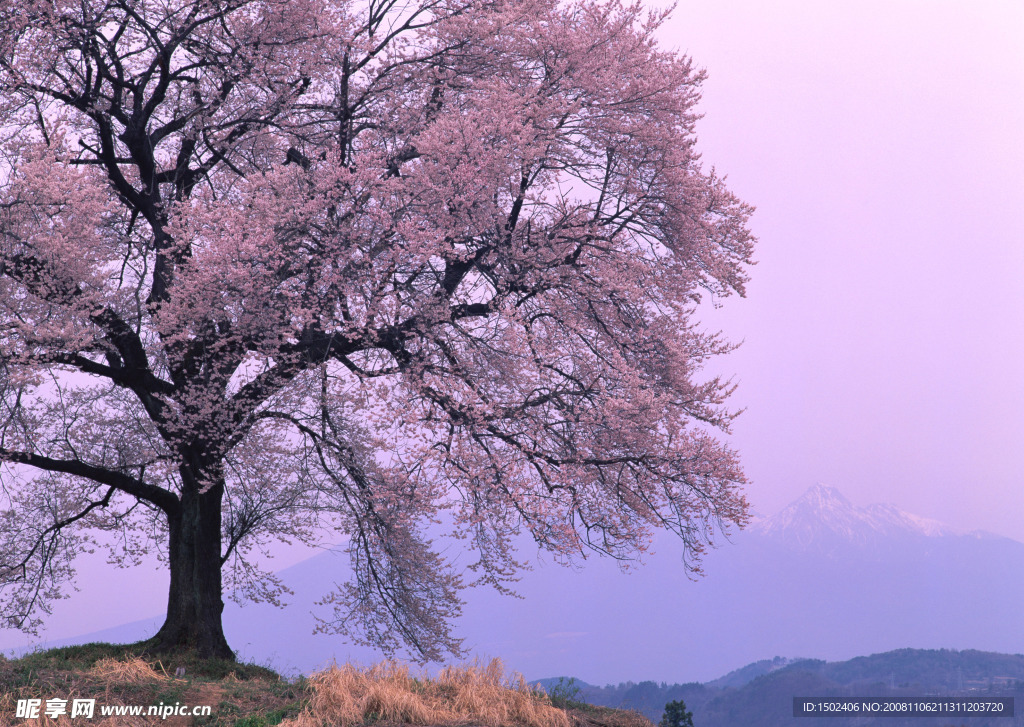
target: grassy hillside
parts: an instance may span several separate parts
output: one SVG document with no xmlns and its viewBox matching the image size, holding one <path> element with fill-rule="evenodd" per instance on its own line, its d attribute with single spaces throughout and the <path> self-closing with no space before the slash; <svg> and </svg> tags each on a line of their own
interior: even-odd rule
<svg viewBox="0 0 1024 727">
<path fill-rule="evenodd" d="M 202 727 L 368 727 L 372 725 L 479 725 L 483 727 L 651 727 L 650 722 L 638 714 L 559 700 L 528 686 L 520 675 L 506 676 L 500 661 L 447 668 L 435 678 L 413 675 L 406 666 L 389 661 L 367 668 L 337 666 L 291 683 L 265 667 L 218 661 L 148 655 L 146 642 L 129 645 L 93 644 L 48 650 L 10 661 L 0 656 L 0 725 L 65 726 L 92 724 L 120 727 L 155 725 Z M 75 700 L 95 700 L 93 719 L 69 718 Z M 17 714 L 19 700 L 39 700 L 39 715 L 31 720 Z M 66 713 L 52 717 L 45 715 L 47 706 L 63 707 Z M 197 707 L 206 714 L 191 713 Z M 146 714 L 154 706 L 156 714 Z"/>
</svg>

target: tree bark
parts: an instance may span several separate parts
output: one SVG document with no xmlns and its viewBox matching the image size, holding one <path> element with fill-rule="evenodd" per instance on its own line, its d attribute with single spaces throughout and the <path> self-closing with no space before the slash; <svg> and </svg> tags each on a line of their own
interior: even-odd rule
<svg viewBox="0 0 1024 727">
<path fill-rule="evenodd" d="M 191 487 L 182 493 L 180 513 L 169 518 L 169 551 L 170 583 L 166 621 L 157 634 L 155 650 L 159 652 L 193 652 L 201 658 L 218 658 L 234 661 L 235 657 L 224 636 L 222 622 L 223 611 L 221 561 L 221 503 L 225 487 L 222 481 L 203 494 Z"/>
</svg>

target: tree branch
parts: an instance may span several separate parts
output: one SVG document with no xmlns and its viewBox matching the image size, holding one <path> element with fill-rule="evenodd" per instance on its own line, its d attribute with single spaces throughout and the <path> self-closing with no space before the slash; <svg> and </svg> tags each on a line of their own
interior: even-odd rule
<svg viewBox="0 0 1024 727">
<path fill-rule="evenodd" d="M 77 460 L 60 460 L 32 453 L 0 447 L 0 461 L 26 465 L 45 471 L 63 473 L 85 478 L 111 487 L 137 498 L 151 503 L 169 515 L 174 515 L 178 512 L 180 505 L 178 498 L 171 492 L 162 488 L 148 484 L 124 473 L 96 466 Z"/>
</svg>

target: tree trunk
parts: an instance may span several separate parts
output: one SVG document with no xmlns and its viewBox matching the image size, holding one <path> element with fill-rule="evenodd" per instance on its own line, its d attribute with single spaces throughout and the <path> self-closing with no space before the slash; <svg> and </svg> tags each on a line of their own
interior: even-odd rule
<svg viewBox="0 0 1024 727">
<path fill-rule="evenodd" d="M 223 609 L 221 563 L 221 504 L 224 488 L 222 483 L 201 494 L 190 486 L 182 493 L 180 516 L 169 518 L 169 550 L 170 584 L 166 621 L 155 637 L 158 641 L 155 649 L 160 652 L 192 651 L 202 658 L 236 659 L 223 634 L 222 621 Z"/>
</svg>

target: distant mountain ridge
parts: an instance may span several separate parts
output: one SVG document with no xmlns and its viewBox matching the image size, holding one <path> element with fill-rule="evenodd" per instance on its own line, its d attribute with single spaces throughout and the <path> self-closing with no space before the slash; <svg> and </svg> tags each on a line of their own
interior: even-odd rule
<svg viewBox="0 0 1024 727">
<path fill-rule="evenodd" d="M 722 677 L 706 683 L 705 686 L 722 688 L 731 687 L 741 687 L 756 678 L 786 667 L 796 662 L 805 661 L 805 659 L 796 659 L 776 656 L 772 659 L 761 660 L 732 671 Z"/>
<path fill-rule="evenodd" d="M 837 489 L 819 483 L 808 490 L 805 494 L 772 517 L 758 519 L 747 528 L 748 533 L 786 542 L 801 547 L 828 545 L 832 546 L 838 543 L 857 546 L 868 546 L 885 540 L 930 537 L 940 537 L 962 535 L 959 531 L 937 521 L 909 514 L 890 504 L 875 504 L 864 507 L 855 506 Z"/>
<path fill-rule="evenodd" d="M 778 657 L 750 664 L 716 680 L 702 684 L 629 683 L 599 687 L 579 682 L 579 698 L 595 705 L 637 710 L 657 724 L 667 702 L 682 699 L 694 715 L 694 724 L 704 727 L 808 727 L 876 724 L 867 720 L 794 718 L 792 714 L 793 697 L 902 697 L 913 698 L 958 696 L 985 699 L 997 696 L 1024 698 L 1024 656 L 977 651 L 901 649 L 839 662 Z M 906 719 L 888 717 L 875 722 L 888 727 L 951 725 L 950 720 L 915 717 Z M 971 717 L 971 727 L 1014 727 L 1024 724 L 1024 711 L 1018 708 L 1014 719 Z M 556 678 L 540 682 L 545 686 L 559 682 Z"/>
</svg>

